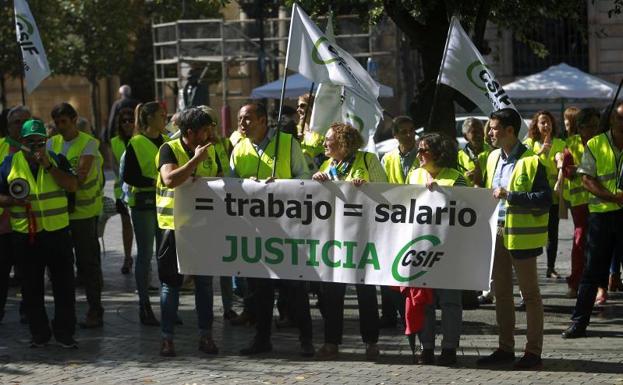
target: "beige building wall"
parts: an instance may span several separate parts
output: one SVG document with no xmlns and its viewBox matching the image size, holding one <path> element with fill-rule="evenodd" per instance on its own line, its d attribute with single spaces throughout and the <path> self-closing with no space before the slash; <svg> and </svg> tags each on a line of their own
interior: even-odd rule
<svg viewBox="0 0 623 385">
<path fill-rule="evenodd" d="M 596 0 L 593 4 L 587 1 L 588 21 L 589 67 L 591 73 L 601 77 L 611 82 L 618 84 L 623 76 L 623 15 L 614 15 L 608 18 L 608 11 L 612 6 L 612 1 L 606 0 Z"/>
</svg>

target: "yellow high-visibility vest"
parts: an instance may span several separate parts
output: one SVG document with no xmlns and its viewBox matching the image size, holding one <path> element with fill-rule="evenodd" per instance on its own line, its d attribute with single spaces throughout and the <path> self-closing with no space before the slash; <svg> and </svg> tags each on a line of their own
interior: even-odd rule
<svg viewBox="0 0 623 385">
<path fill-rule="evenodd" d="M 91 218 L 99 215 L 103 207 L 102 198 L 102 190 L 101 165 L 102 159 L 98 152 L 84 181 L 80 186 L 78 190 L 75 194 L 75 210 L 68 215 L 71 220 Z M 94 141 L 97 145 L 97 140 L 90 135 L 80 131 L 65 155 L 74 170 L 78 169 L 79 160 L 90 141 Z M 52 151 L 58 154 L 62 153 L 62 149 L 64 141 L 62 135 L 58 134 L 50 139 L 52 143 Z"/>
<path fill-rule="evenodd" d="M 473 180 L 467 177 L 466 173 L 475 170 L 476 165 L 473 159 L 467 153 L 464 148 L 463 148 L 458 151 L 457 157 L 457 161 L 459 168 L 463 173 L 467 183 L 473 184 Z M 486 142 L 483 146 L 483 151 L 477 155 L 477 159 L 478 165 L 480 169 L 481 175 L 481 179 L 484 178 L 484 174 L 485 172 L 487 159 L 492 149 Z"/>
<path fill-rule="evenodd" d="M 365 157 L 372 156 L 376 157 L 376 155 L 363 151 L 357 151 L 354 159 L 346 175 L 341 177 L 340 180 L 345 181 L 351 181 L 355 179 L 361 179 L 370 182 L 370 175 L 367 161 Z M 328 173 L 330 169 L 330 166 L 333 160 L 332 158 L 325 160 L 318 171 Z"/>
<path fill-rule="evenodd" d="M 555 158 L 555 154 L 564 152 L 567 143 L 561 139 L 557 138 L 553 138 L 549 152 L 546 154 L 543 153 L 538 156 L 545 167 L 550 188 L 553 190 L 558 178 L 558 170 Z M 528 137 L 523 143 L 535 154 L 541 150 L 543 144 Z M 552 194 L 553 204 L 558 204 L 559 202 L 558 194 Z"/>
<path fill-rule="evenodd" d="M 22 179 L 28 182 L 30 189 L 28 200 L 31 205 L 31 212 L 35 219 L 37 232 L 44 231 L 54 231 L 62 229 L 69 225 L 68 205 L 67 200 L 66 193 L 55 181 L 51 174 L 45 171 L 43 167 L 39 167 L 36 178 L 32 174 L 30 167 L 22 151 L 18 151 L 12 156 L 11 169 L 6 182 L 10 183 L 17 179 Z M 14 232 L 23 233 L 29 233 L 29 225 L 28 214 L 26 208 L 22 206 L 11 206 L 9 210 L 11 227 Z M 56 162 L 50 157 L 50 163 L 56 167 Z"/>
<path fill-rule="evenodd" d="M 504 246 L 509 250 L 521 250 L 538 248 L 546 245 L 548 228 L 549 208 L 539 209 L 512 205 L 506 200 L 506 214 L 504 228 Z M 540 160 L 531 150 L 527 149 L 518 159 L 508 184 L 505 188 L 510 192 L 530 192 L 532 188 Z M 496 149 L 489 155 L 486 169 L 487 175 L 486 188 L 492 188 L 495 171 L 501 155 L 501 149 Z"/>
<path fill-rule="evenodd" d="M 622 191 L 617 185 L 617 181 L 621 171 L 621 165 L 617 163 L 616 155 L 613 149 L 613 145 L 605 132 L 590 139 L 587 143 L 587 148 L 594 157 L 596 164 L 596 178 L 602 185 L 606 189 L 614 194 Z M 589 193 L 589 211 L 592 213 L 600 213 L 618 210 L 622 207 L 617 203 L 605 201 Z"/>
<path fill-rule="evenodd" d="M 156 205 L 158 225 L 161 229 L 175 229 L 173 211 L 175 190 L 165 186 L 160 176 L 157 177 L 156 198 Z M 197 166 L 194 176 L 201 177 L 213 177 L 217 176 L 218 168 L 217 159 L 221 166 L 223 175 L 228 175 L 229 167 L 229 158 L 222 142 L 218 142 L 208 148 L 208 158 Z M 182 144 L 182 139 L 178 138 L 167 143 L 175 155 L 179 168 L 191 161 Z M 156 157 L 156 163 L 159 164 L 159 152 Z"/>
<path fill-rule="evenodd" d="M 461 172 L 455 169 L 449 168 L 441 168 L 437 176 L 433 179 L 438 185 L 443 186 L 453 186 L 458 178 L 462 176 Z M 429 175 L 430 175 L 428 171 L 421 167 L 415 170 L 410 176 L 408 180 L 408 184 L 426 185 Z"/>
<path fill-rule="evenodd" d="M 419 162 L 416 157 L 408 171 L 407 175 L 403 175 L 403 169 L 401 165 L 400 158 L 400 153 L 398 148 L 397 148 L 385 154 L 383 158 L 384 167 L 389 183 L 402 184 L 408 183 L 410 175 L 413 171 L 419 167 Z"/>
<path fill-rule="evenodd" d="M 241 178 L 257 177 L 259 179 L 265 179 L 272 176 L 272 171 L 275 155 L 276 135 L 271 138 L 271 140 L 260 157 L 249 138 L 242 138 L 234 148 L 231 156 L 236 174 Z M 275 173 L 277 179 L 291 179 L 292 175 L 291 166 L 291 150 L 293 137 L 289 134 L 280 132 L 279 149 L 279 153 Z"/>
<path fill-rule="evenodd" d="M 134 150 L 141 171 L 141 175 L 144 177 L 156 180 L 158 175 L 156 160 L 156 157 L 159 149 L 151 140 L 142 134 L 139 134 L 132 137 L 128 143 L 128 146 L 132 146 Z M 150 187 L 131 187 L 131 195 L 128 201 L 128 204 L 131 208 L 135 206 L 134 196 L 138 193 L 147 192 L 153 192 L 155 197 L 156 186 Z M 161 136 L 164 142 L 168 142 L 168 137 L 164 135 Z"/>
<path fill-rule="evenodd" d="M 575 207 L 583 204 L 587 204 L 589 199 L 589 193 L 583 186 L 581 175 L 576 174 L 575 176 L 569 179 L 565 179 L 565 184 L 563 194 L 564 199 L 569 202 L 571 207 Z M 580 135 L 576 134 L 567 138 L 566 145 L 573 158 L 575 166 L 580 165 L 584 151 L 584 147 Z"/>
</svg>

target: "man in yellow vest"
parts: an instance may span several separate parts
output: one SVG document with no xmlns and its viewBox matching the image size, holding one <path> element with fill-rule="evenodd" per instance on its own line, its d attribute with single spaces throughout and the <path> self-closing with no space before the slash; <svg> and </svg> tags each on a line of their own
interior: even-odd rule
<svg viewBox="0 0 623 385">
<path fill-rule="evenodd" d="M 578 290 L 575 308 L 571 318 L 572 323 L 561 335 L 566 339 L 585 337 L 599 286 L 605 287 L 608 283 L 609 271 L 613 252 L 623 250 L 623 197 L 621 165 L 623 150 L 623 102 L 610 114 L 610 130 L 595 136 L 588 141 L 577 173 L 582 175 L 583 185 L 589 193 L 589 210 L 588 229 L 586 247 L 586 264 Z"/>
<path fill-rule="evenodd" d="M 103 314 L 104 310 L 101 303 L 101 294 L 103 282 L 100 254 L 100 248 L 97 236 L 97 220 L 102 208 L 101 157 L 98 151 L 98 144 L 95 138 L 78 130 L 76 124 L 78 115 L 75 109 L 68 103 L 60 103 L 53 108 L 51 115 L 59 133 L 51 138 L 48 144 L 48 149 L 56 153 L 64 155 L 68 160 L 77 174 L 79 185 L 72 208 L 70 203 L 70 225 L 77 266 L 77 275 L 83 282 L 89 307 L 85 319 L 79 325 L 84 328 L 98 328 L 103 326 Z"/>
<path fill-rule="evenodd" d="M 3 318 L 10 280 L 9 277 L 12 267 L 14 271 L 13 283 L 14 282 L 21 286 L 21 278 L 22 274 L 21 261 L 14 252 L 12 241 L 9 211 L 0 208 L 0 250 L 3 250 L 0 254 L 0 322 Z M 19 143 L 20 133 L 23 123 L 31 118 L 31 114 L 29 110 L 26 106 L 19 105 L 10 109 L 7 115 L 7 122 L 8 136 L 4 138 L 0 138 L 0 164 L 5 157 L 19 150 L 14 144 Z M 19 307 L 20 319 L 20 323 L 27 324 L 27 319 L 22 300 Z"/>
<path fill-rule="evenodd" d="M 389 183 L 398 184 L 408 184 L 409 176 L 419 167 L 419 163 L 417 159 L 416 136 L 416 129 L 412 119 L 407 116 L 398 116 L 392 120 L 392 132 L 394 137 L 398 142 L 398 147 L 384 155 L 381 162 L 387 176 Z M 380 328 L 395 328 L 397 323 L 397 311 L 401 316 L 404 321 L 404 299 L 400 293 L 391 289 L 387 286 L 381 286 L 382 314 L 380 321 Z"/>
<path fill-rule="evenodd" d="M 497 148 L 488 157 L 485 176 L 486 188 L 492 188 L 494 198 L 499 200 L 498 209 L 498 224 L 492 275 L 492 284 L 496 292 L 496 317 L 499 330 L 499 348 L 490 355 L 481 358 L 477 361 L 477 365 L 493 365 L 511 363 L 515 360 L 514 347 L 515 311 L 513 299 L 513 267 L 515 272 L 526 307 L 527 329 L 527 341 L 523 357 L 513 365 L 515 369 L 540 369 L 542 365 L 541 357 L 543 341 L 543 306 L 538 282 L 536 257 L 542 253 L 542 249 L 547 241 L 547 228 L 549 211 L 552 201 L 552 194 L 547 179 L 545 168 L 540 162 L 538 157 L 524 146 L 517 138 L 521 125 L 521 117 L 515 109 L 506 108 L 493 112 L 490 116 L 490 135 L 493 145 Z"/>
<path fill-rule="evenodd" d="M 45 148 L 47 139 L 44 124 L 38 120 L 27 120 L 21 130 L 21 143 L 26 148 L 7 156 L 0 166 L 0 207 L 9 210 L 13 244 L 22 260 L 24 270 L 23 285 L 24 306 L 28 317 L 31 336 L 31 347 L 41 347 L 47 344 L 53 335 L 58 343 L 65 348 L 76 348 L 77 344 L 73 337 L 75 330 L 75 296 L 73 266 L 73 259 L 69 229 L 68 205 L 66 193 L 76 191 L 78 187 L 77 178 L 73 175 L 68 161 L 61 155 L 47 152 Z M 53 284 L 53 292 L 55 307 L 54 318 L 50 326 L 45 308 L 44 295 L 44 285 L 46 266 Z"/>
<path fill-rule="evenodd" d="M 160 356 L 176 356 L 173 342 L 174 328 L 177 318 L 179 294 L 183 279 L 177 271 L 177 257 L 175 245 L 175 230 L 173 213 L 175 188 L 192 177 L 215 177 L 229 174 L 229 159 L 224 147 L 217 137 L 215 131 L 216 125 L 207 113 L 198 108 L 190 108 L 180 113 L 178 120 L 181 137 L 161 145 L 156 161 L 159 172 L 157 183 L 156 201 L 158 224 L 163 231 L 162 240 L 158 252 L 158 269 L 161 282 L 161 323 L 162 341 Z M 206 354 L 218 354 L 218 349 L 212 338 L 213 308 L 213 289 L 211 276 L 193 276 L 195 285 L 195 303 L 200 333 L 198 349 Z"/>
<path fill-rule="evenodd" d="M 277 131 L 273 128 L 269 129 L 266 110 L 264 106 L 258 103 L 248 103 L 241 108 L 239 114 L 239 129 L 244 136 L 233 149 L 230 161 L 233 177 L 272 181 L 272 170 L 276 155 L 275 175 L 277 179 L 309 179 L 310 173 L 299 143 L 292 135 Z M 255 303 L 256 335 L 250 346 L 240 351 L 241 355 L 252 355 L 272 351 L 272 346 L 270 341 L 274 298 L 275 280 L 254 278 L 248 278 L 249 284 Z M 312 328 L 308 297 L 304 281 L 290 282 L 294 307 L 295 321 L 300 331 L 301 355 L 311 358 L 315 352 L 312 343 Z M 277 135 L 280 136 L 278 149 L 276 145 Z"/>
<path fill-rule="evenodd" d="M 463 148 L 459 149 L 458 156 L 458 160 L 459 170 L 463 172 L 465 177 L 469 180 L 470 183 L 476 186 L 484 186 L 482 175 L 484 174 L 487 159 L 491 149 L 484 141 L 484 127 L 481 121 L 476 118 L 470 117 L 465 120 L 462 126 L 462 133 L 467 142 Z"/>
</svg>

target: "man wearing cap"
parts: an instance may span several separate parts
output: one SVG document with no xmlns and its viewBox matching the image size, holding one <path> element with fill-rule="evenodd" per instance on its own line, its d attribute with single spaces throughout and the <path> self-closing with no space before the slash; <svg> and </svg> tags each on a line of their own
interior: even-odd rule
<svg viewBox="0 0 623 385">
<path fill-rule="evenodd" d="M 58 343 L 65 348 L 76 348 L 77 344 L 73 337 L 76 323 L 73 260 L 69 230 L 69 218 L 66 192 L 75 192 L 78 188 L 78 179 L 71 171 L 71 166 L 65 157 L 46 151 L 46 131 L 43 123 L 38 120 L 27 120 L 21 130 L 20 141 L 22 145 L 19 151 L 6 157 L 0 165 L 0 206 L 9 210 L 14 248 L 20 251 L 24 270 L 23 289 L 24 305 L 29 321 L 32 347 L 44 347 L 53 335 Z M 46 266 L 50 273 L 55 304 L 55 315 L 50 327 L 44 304 L 44 277 Z"/>
</svg>

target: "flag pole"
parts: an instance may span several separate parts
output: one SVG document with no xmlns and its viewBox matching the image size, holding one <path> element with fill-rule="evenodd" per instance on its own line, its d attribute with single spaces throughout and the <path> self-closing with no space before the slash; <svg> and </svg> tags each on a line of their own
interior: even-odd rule
<svg viewBox="0 0 623 385">
<path fill-rule="evenodd" d="M 448 32 L 448 36 L 445 44 L 444 49 L 442 60 L 440 66 L 440 68 L 435 86 L 435 89 L 431 108 L 429 116 L 428 125 L 428 129 L 430 130 L 432 123 L 432 119 L 436 110 L 436 106 L 438 103 L 438 91 L 447 54 L 447 50 L 452 32 L 453 27 L 454 29 L 454 22 L 455 16 L 453 16 L 451 20 L 450 27 Z"/>
<path fill-rule="evenodd" d="M 287 73 L 288 67 L 290 46 L 292 34 L 292 29 L 293 24 L 292 20 L 294 16 L 297 5 L 298 4 L 294 3 L 292 8 L 291 21 L 289 32 L 287 49 L 286 54 L 284 69 L 284 76 L 280 96 L 279 108 L 278 112 L 276 132 L 275 151 L 274 160 L 272 168 L 272 178 L 275 178 L 277 165 L 279 154 L 279 146 L 280 138 L 281 122 L 282 112 L 285 95 L 285 91 L 287 82 Z"/>
<path fill-rule="evenodd" d="M 309 101 L 307 104 L 305 109 L 303 123 L 302 128 L 303 134 L 305 130 L 305 125 L 310 108 L 313 104 L 315 100 L 313 93 L 314 85 L 315 87 L 315 82 L 312 82 L 310 88 L 308 95 L 311 97 L 309 97 Z"/>
<path fill-rule="evenodd" d="M 26 106 L 25 98 L 24 85 L 24 76 L 23 71 L 20 75 L 21 92 L 22 104 L 24 106 Z"/>
</svg>

